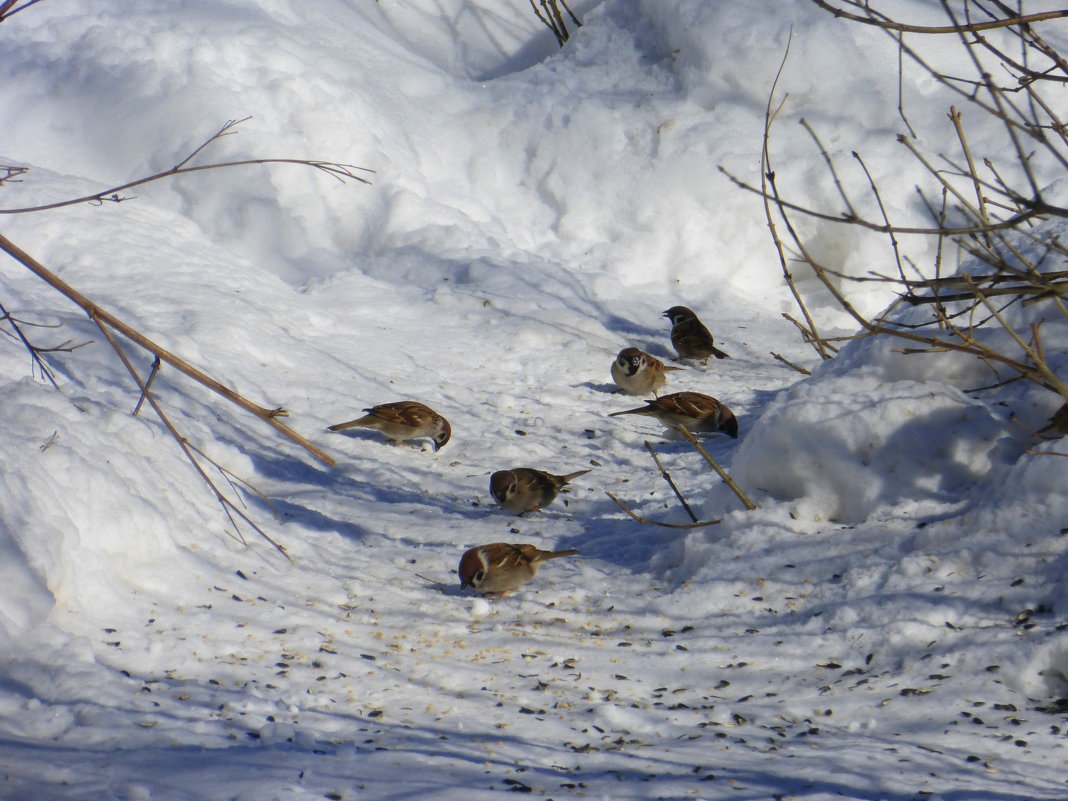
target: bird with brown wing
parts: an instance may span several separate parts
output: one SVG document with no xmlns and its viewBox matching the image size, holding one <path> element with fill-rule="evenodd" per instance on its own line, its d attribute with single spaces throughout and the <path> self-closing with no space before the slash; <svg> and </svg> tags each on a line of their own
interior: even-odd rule
<svg viewBox="0 0 1068 801">
<path fill-rule="evenodd" d="M 619 352 L 610 369 L 612 377 L 618 387 L 616 391 L 636 395 L 657 394 L 658 390 L 667 383 L 667 372 L 678 371 L 684 368 L 665 365 L 662 361 L 637 348 L 629 347 Z"/>
<path fill-rule="evenodd" d="M 730 358 L 726 353 L 715 347 L 712 334 L 691 309 L 683 306 L 674 306 L 661 314 L 672 322 L 670 337 L 679 359 L 687 359 L 700 360 L 704 365 L 710 356 L 714 356 L 718 359 Z"/>
<path fill-rule="evenodd" d="M 557 475 L 541 470 L 525 467 L 496 471 L 490 477 L 490 493 L 501 507 L 517 514 L 523 514 L 537 510 L 552 503 L 570 481 L 591 471 L 583 470 L 564 475 Z"/>
<path fill-rule="evenodd" d="M 494 543 L 471 548 L 464 553 L 459 564 L 458 573 L 462 589 L 472 587 L 481 594 L 501 596 L 526 584 L 534 578 L 541 563 L 549 560 L 579 554 L 577 550 L 546 551 L 529 544 Z"/>
<path fill-rule="evenodd" d="M 662 396 L 647 401 L 644 407 L 614 412 L 608 416 L 615 416 L 633 414 L 655 417 L 668 428 L 674 429 L 681 425 L 692 433 L 724 433 L 733 438 L 737 438 L 739 431 L 737 418 L 727 406 L 713 397 L 699 393 L 686 391 Z"/>
<path fill-rule="evenodd" d="M 1056 439 L 1068 434 L 1068 403 L 1064 403 L 1058 408 L 1044 427 L 1038 430 L 1037 435 L 1044 439 Z"/>
<path fill-rule="evenodd" d="M 365 416 L 346 422 L 329 426 L 328 430 L 336 432 L 358 427 L 367 428 L 379 431 L 395 442 L 405 443 L 409 440 L 424 438 L 431 438 L 435 452 L 449 442 L 452 432 L 449 422 L 442 416 L 424 404 L 416 401 L 405 400 L 378 405 L 362 410 L 368 413 Z"/>
</svg>

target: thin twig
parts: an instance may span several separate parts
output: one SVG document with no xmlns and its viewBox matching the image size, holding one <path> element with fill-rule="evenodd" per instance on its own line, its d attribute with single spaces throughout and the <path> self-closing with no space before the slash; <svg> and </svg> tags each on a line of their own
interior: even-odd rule
<svg viewBox="0 0 1068 801">
<path fill-rule="evenodd" d="M 270 510 L 275 519 L 279 519 L 280 515 L 277 508 L 271 499 L 263 492 L 246 480 L 240 477 L 208 455 L 201 449 L 187 439 L 183 438 L 186 445 L 192 450 L 216 468 L 235 492 L 241 490 L 252 493 L 262 501 Z"/>
<path fill-rule="evenodd" d="M 236 126 L 250 118 L 227 121 L 217 132 L 199 145 L 187 156 L 170 169 L 92 194 L 76 198 L 38 206 L 9 209 L 0 209 L 0 214 L 20 214 L 48 210 L 90 202 L 100 203 L 105 201 L 120 202 L 126 199 L 119 194 L 131 188 L 167 178 L 190 173 L 234 167 L 271 164 L 292 164 L 314 168 L 342 182 L 352 180 L 369 185 L 370 181 L 355 172 L 374 173 L 374 170 L 342 163 L 319 160 L 280 158 L 250 159 L 193 166 L 188 166 L 189 162 L 211 144 L 223 137 L 232 134 Z"/>
<path fill-rule="evenodd" d="M 370 181 L 353 173 L 353 170 L 374 171 L 365 168 L 331 162 L 295 159 L 265 158 L 243 160 L 172 169 L 89 195 L 76 198 L 38 206 L 7 209 L 0 209 L 0 214 L 19 214 L 50 210 L 83 203 L 108 201 L 117 202 L 128 199 L 121 197 L 118 193 L 137 186 L 187 173 L 241 166 L 275 164 L 292 164 L 313 167 L 339 180 L 351 179 L 369 185 Z"/>
<path fill-rule="evenodd" d="M 670 475 L 664 467 L 661 461 L 649 441 L 645 441 L 645 447 L 652 457 L 658 468 L 662 476 L 669 485 L 687 513 L 693 522 L 698 522 L 698 518 L 693 512 Z"/>
<path fill-rule="evenodd" d="M 160 371 L 161 363 L 159 356 L 156 356 L 153 361 L 148 378 L 145 383 L 145 391 L 150 390 L 156 378 Z M 132 416 L 137 416 L 145 400 L 145 395 L 143 391 L 132 413 Z"/>
<path fill-rule="evenodd" d="M 560 31 L 550 13 L 548 20 L 538 8 L 535 0 L 529 0 L 531 6 L 535 14 L 542 23 L 551 30 L 557 40 L 559 46 L 563 47 L 567 39 L 565 35 Z M 545 5 L 545 0 L 542 0 L 542 4 Z"/>
<path fill-rule="evenodd" d="M 899 115 L 907 128 L 911 137 L 916 138 L 916 133 L 905 112 L 904 103 L 904 32 L 898 32 L 898 45 L 897 49 L 898 59 L 898 101 L 897 108 Z"/>
<path fill-rule="evenodd" d="M 804 375 L 811 375 L 812 371 L 797 365 L 788 360 L 780 354 L 773 351 L 769 353 L 773 356 L 773 358 L 800 373 Z"/>
<path fill-rule="evenodd" d="M 605 490 L 605 494 L 611 499 L 627 514 L 633 519 L 640 523 L 675 529 L 691 529 L 716 525 L 722 522 L 720 519 L 686 524 L 678 524 L 666 523 L 645 518 L 639 515 L 632 510 L 611 492 Z"/>
<path fill-rule="evenodd" d="M 11 8 L 18 0 L 5 0 L 0 7 L 0 23 L 20 12 L 43 0 L 27 0 L 20 6 L 13 9 Z"/>
<path fill-rule="evenodd" d="M 717 463 L 693 434 L 683 426 L 679 425 L 675 428 L 688 440 L 695 449 L 708 463 L 741 501 L 746 508 L 751 511 L 760 508 L 751 501 L 723 468 Z"/>
<path fill-rule="evenodd" d="M 1068 10 L 1061 10 L 1014 16 L 1007 19 L 1000 19 L 985 23 L 976 23 L 964 25 L 938 26 L 923 26 L 911 25 L 849 13 L 823 0 L 810 0 L 814 4 L 838 17 L 853 21 L 876 26 L 890 31 L 894 31 L 936 35 L 984 31 L 1005 27 L 1029 25 L 1038 22 L 1068 17 Z"/>
<path fill-rule="evenodd" d="M 330 455 L 281 422 L 279 418 L 289 414 L 282 408 L 268 409 L 250 401 L 184 360 L 172 354 L 143 335 L 138 331 L 91 301 L 1 234 L 0 235 L 0 249 L 6 252 L 52 286 L 85 311 L 94 319 L 99 319 L 137 344 L 204 386 L 254 415 L 299 445 L 329 466 L 334 466 L 337 462 Z"/>
<path fill-rule="evenodd" d="M 181 449 L 190 463 L 210 489 L 234 527 L 239 541 L 244 543 L 235 515 L 246 523 L 288 560 L 293 561 L 285 548 L 273 539 L 245 513 L 221 492 L 200 464 L 187 440 L 182 436 L 145 385 L 131 361 L 109 329 L 106 320 L 89 310 L 89 316 L 101 331 L 131 376 L 140 388 L 143 395 Z"/>
<path fill-rule="evenodd" d="M 769 92 L 765 110 L 760 166 L 762 196 L 766 222 L 776 250 L 782 272 L 795 303 L 806 321 L 805 327 L 798 324 L 806 342 L 812 345 L 821 359 L 829 359 L 831 355 L 818 331 L 815 321 L 796 285 L 782 241 L 778 233 L 771 205 L 772 199 L 777 193 L 769 190 L 769 185 L 774 189 L 775 173 L 771 165 L 770 135 L 773 124 L 788 98 L 788 94 L 784 96 L 776 107 L 774 98 L 778 85 L 788 60 L 793 31 L 792 26 L 781 61 Z"/>
<path fill-rule="evenodd" d="M 33 363 L 40 371 L 42 375 L 50 381 L 55 389 L 59 389 L 59 386 L 50 367 L 42 359 L 38 348 L 31 343 L 21 328 L 18 321 L 0 303 L 0 320 L 6 320 L 29 353 Z"/>
</svg>

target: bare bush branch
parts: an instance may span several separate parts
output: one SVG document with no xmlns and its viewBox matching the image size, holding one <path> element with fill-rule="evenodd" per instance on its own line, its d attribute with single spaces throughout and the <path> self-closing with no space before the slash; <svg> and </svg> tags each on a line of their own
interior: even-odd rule
<svg viewBox="0 0 1068 801">
<path fill-rule="evenodd" d="M 4 0 L 0 5 L 0 23 L 20 12 L 43 0 L 25 0 L 22 5 L 12 8 L 18 0 Z"/>
<path fill-rule="evenodd" d="M 678 529 L 691 529 L 705 527 L 719 524 L 723 521 L 719 519 L 708 521 L 698 522 L 694 522 L 686 524 L 675 524 L 658 521 L 643 517 L 636 513 L 611 492 L 605 491 L 605 494 L 611 499 L 629 516 L 636 521 L 643 524 L 661 526 L 659 527 Z"/>
<path fill-rule="evenodd" d="M 1044 197 L 1049 175 L 1068 168 L 1068 130 L 1042 91 L 1052 85 L 1057 92 L 1068 77 L 1068 62 L 1035 29 L 1037 23 L 1068 16 L 1068 10 L 1029 15 L 1000 1 L 964 0 L 963 4 L 941 3 L 950 25 L 918 26 L 891 19 L 868 0 L 811 1 L 839 17 L 883 28 L 899 50 L 953 96 L 964 98 L 973 109 L 1000 124 L 1004 143 L 997 155 L 1010 162 L 1004 172 L 990 157 L 980 158 L 972 150 L 961 109 L 950 103 L 949 115 L 961 157 L 931 156 L 911 137 L 898 137 L 937 189 L 936 193 L 917 188 L 934 224 L 927 226 L 899 226 L 889 216 L 883 193 L 858 153 L 853 153 L 880 218 L 865 217 L 819 135 L 802 120 L 825 164 L 829 180 L 838 192 L 842 210 L 834 212 L 781 196 L 771 167 L 763 168 L 759 186 L 721 169 L 739 188 L 762 196 L 770 222 L 773 208 L 801 262 L 812 271 L 840 309 L 848 313 L 866 336 L 892 336 L 910 344 L 900 352 L 917 353 L 956 351 L 982 359 L 997 375 L 999 366 L 1016 374 L 998 383 L 1024 378 L 1067 397 L 1066 387 L 1049 365 L 1036 325 L 1017 331 L 1006 312 L 1015 304 L 1047 303 L 1067 318 L 1068 271 L 1052 269 L 1068 252 L 1050 228 L 1036 225 L 1051 218 L 1068 218 L 1068 208 Z M 851 275 L 820 263 L 791 219 L 797 214 L 885 235 L 897 275 Z M 876 318 L 861 314 L 848 296 L 850 283 L 881 280 L 898 288 L 898 302 L 932 309 L 929 321 L 893 322 L 893 305 Z M 954 35 L 969 57 L 974 75 L 943 74 L 906 43 L 905 33 Z M 930 266 L 916 265 L 900 251 L 899 235 L 936 237 L 935 258 Z M 942 275 L 946 247 L 955 247 L 989 269 L 952 277 Z M 770 113 L 779 80 L 778 75 L 770 89 L 761 166 L 770 164 L 768 140 L 777 113 Z M 808 310 L 799 302 L 805 323 L 790 318 L 807 342 L 813 342 L 816 329 Z M 1015 41 L 1021 52 L 1010 56 L 1003 45 L 981 35 L 996 28 Z M 1008 335 L 1008 346 L 990 344 L 1007 340 L 983 335 L 989 325 Z M 785 248 L 774 225 L 769 225 L 781 261 Z"/>
<path fill-rule="evenodd" d="M 778 196 L 775 187 L 775 172 L 772 166 L 769 146 L 771 126 L 787 98 L 783 97 L 777 106 L 774 101 L 776 90 L 789 56 L 791 35 L 788 40 L 766 104 L 760 166 L 761 186 L 758 193 L 762 196 L 766 222 L 778 256 L 782 273 L 794 299 L 805 320 L 805 324 L 790 320 L 802 331 L 805 341 L 812 345 L 820 357 L 825 360 L 831 358 L 831 353 L 818 331 L 814 318 L 809 312 L 801 294 L 796 285 L 782 241 L 779 236 L 771 209 L 772 198 Z"/>
<path fill-rule="evenodd" d="M 649 441 L 644 442 L 645 447 L 653 459 L 661 475 L 670 487 L 693 522 L 698 522 L 697 518 L 681 493 L 671 476 L 665 468 Z"/>
<path fill-rule="evenodd" d="M 734 493 L 748 510 L 752 511 L 759 507 L 752 502 L 725 470 L 719 465 L 707 451 L 693 433 L 680 425 L 675 428 L 684 436 Z"/>
<path fill-rule="evenodd" d="M 288 412 L 281 408 L 270 409 L 255 403 L 230 389 L 219 381 L 163 348 L 120 319 L 95 304 L 0 233 L 0 249 L 7 253 L 81 308 L 95 321 L 121 332 L 125 337 L 207 388 L 262 420 L 330 466 L 335 465 L 335 460 L 319 448 L 282 423 L 278 418 L 287 416 Z"/>
<path fill-rule="evenodd" d="M 20 183 L 22 180 L 21 176 L 28 172 L 29 168 L 9 165 L 0 165 L 0 187 L 6 183 Z"/>
<path fill-rule="evenodd" d="M 286 549 L 273 539 L 227 496 L 219 489 L 195 455 L 204 453 L 195 448 L 179 432 L 150 391 L 123 349 L 110 330 L 107 322 L 95 310 L 88 310 L 89 316 L 101 331 L 133 379 L 141 389 L 142 396 L 152 407 L 171 436 L 175 440 L 194 469 L 211 490 L 214 496 L 223 509 L 235 531 L 236 537 L 242 544 L 246 544 L 240 533 L 239 520 L 244 522 L 288 559 L 292 561 Z"/>
<path fill-rule="evenodd" d="M 576 27 L 582 27 L 582 23 L 565 0 L 529 0 L 532 10 L 537 17 L 554 35 L 560 47 L 563 47 L 570 37 L 566 23 L 560 10 L 560 4 L 564 7 Z M 540 2 L 541 8 L 537 7 Z"/>
<path fill-rule="evenodd" d="M 1032 24 L 1038 22 L 1068 17 L 1068 10 L 1051 11 L 1027 15 L 1021 15 L 979 23 L 943 26 L 924 26 L 910 25 L 893 21 L 870 8 L 865 0 L 841 0 L 844 4 L 866 12 L 865 14 L 851 13 L 835 6 L 825 0 L 810 0 L 814 4 L 838 17 L 883 28 L 887 30 L 923 34 L 948 34 L 972 32 Z"/>
<path fill-rule="evenodd" d="M 290 164 L 311 167 L 342 182 L 349 179 L 369 185 L 369 180 L 357 174 L 357 172 L 374 173 L 371 169 L 330 161 L 282 158 L 250 159 L 193 166 L 188 164 L 209 145 L 234 132 L 235 127 L 251 118 L 240 119 L 227 121 L 217 132 L 199 145 L 187 156 L 170 169 L 85 196 L 31 207 L 0 209 L 0 214 L 20 214 L 50 210 L 83 203 L 121 202 L 130 199 L 120 194 L 132 188 L 163 179 L 201 171 L 253 165 Z"/>
<path fill-rule="evenodd" d="M 263 421 L 329 466 L 336 464 L 332 457 L 281 421 L 289 413 L 280 407 L 270 408 L 254 403 L 216 379 L 158 345 L 136 329 L 97 305 L 0 233 L 0 249 L 9 255 L 84 310 L 99 328 L 140 389 L 140 396 L 134 411 L 136 415 L 145 401 L 150 405 L 223 509 L 239 541 L 244 542 L 240 532 L 242 524 L 249 526 L 261 537 L 288 558 L 285 548 L 275 541 L 214 483 L 202 465 L 201 460 L 210 462 L 223 474 L 232 490 L 237 490 L 236 477 L 208 458 L 176 429 L 151 391 L 151 386 L 163 363 L 167 363 L 183 374 Z M 191 172 L 254 164 L 296 164 L 317 169 L 341 181 L 351 179 L 366 184 L 370 182 L 355 173 L 365 169 L 334 162 L 294 159 L 258 159 L 191 166 L 191 162 L 202 153 L 207 146 L 232 133 L 241 120 L 230 120 L 171 169 L 87 196 L 34 207 L 0 210 L 4 214 L 28 213 L 84 203 L 122 202 L 130 197 L 120 194 L 133 187 Z M 7 322 L 14 334 L 30 352 L 35 368 L 58 389 L 58 385 L 51 369 L 41 357 L 42 353 L 60 350 L 69 351 L 81 346 L 67 343 L 51 348 L 43 348 L 30 342 L 19 323 L 0 306 L 0 322 Z M 120 333 L 128 340 L 155 357 L 149 378 L 143 381 L 113 333 Z M 16 179 L 25 172 L 25 168 L 8 167 L 0 181 Z M 241 481 L 243 486 L 261 496 L 251 485 Z"/>
</svg>

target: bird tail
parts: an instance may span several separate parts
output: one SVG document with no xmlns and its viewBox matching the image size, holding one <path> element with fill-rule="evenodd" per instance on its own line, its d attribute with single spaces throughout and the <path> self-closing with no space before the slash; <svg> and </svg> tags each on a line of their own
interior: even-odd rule
<svg viewBox="0 0 1068 801">
<path fill-rule="evenodd" d="M 591 472 L 590 469 L 585 469 L 565 475 L 559 477 L 561 485 L 569 483 L 570 481 L 587 473 Z"/>
<path fill-rule="evenodd" d="M 341 431 L 364 425 L 363 420 L 366 418 L 361 418 L 353 420 L 329 426 L 327 430 L 332 431 Z"/>
<path fill-rule="evenodd" d="M 607 416 L 616 416 L 628 414 L 649 414 L 649 407 L 641 407 L 627 410 L 625 410 L 611 413 Z"/>
<path fill-rule="evenodd" d="M 712 355 L 719 359 L 731 358 L 729 355 L 722 351 L 717 348 L 713 347 L 712 350 Z"/>
<path fill-rule="evenodd" d="M 566 550 L 548 552 L 544 552 L 543 560 L 575 555 L 579 555 L 579 551 L 575 549 L 568 549 Z"/>
</svg>

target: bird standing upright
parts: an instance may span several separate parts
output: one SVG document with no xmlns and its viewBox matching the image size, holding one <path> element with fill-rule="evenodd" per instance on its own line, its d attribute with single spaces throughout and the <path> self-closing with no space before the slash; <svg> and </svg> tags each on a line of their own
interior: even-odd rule
<svg viewBox="0 0 1068 801">
<path fill-rule="evenodd" d="M 458 572 L 462 590 L 470 586 L 483 595 L 492 594 L 502 596 L 532 580 L 542 562 L 565 556 L 578 555 L 578 550 L 545 551 L 528 544 L 493 543 L 472 548 L 464 553 L 459 563 Z"/>
<path fill-rule="evenodd" d="M 550 504 L 570 481 L 591 471 L 581 470 L 565 475 L 557 475 L 533 468 L 522 467 L 494 472 L 490 479 L 490 491 L 497 503 L 504 509 L 519 514 L 535 511 Z"/>
<path fill-rule="evenodd" d="M 368 413 L 364 416 L 350 421 L 329 426 L 328 430 L 335 432 L 357 427 L 368 428 L 379 431 L 395 442 L 405 442 L 412 439 L 429 438 L 433 441 L 435 451 L 447 444 L 451 437 L 451 426 L 445 418 L 424 404 L 415 401 L 405 400 L 378 405 L 362 410 Z"/>
<path fill-rule="evenodd" d="M 629 347 L 620 351 L 611 366 L 611 375 L 618 387 L 617 392 L 621 391 L 635 395 L 656 394 L 659 389 L 667 383 L 666 372 L 683 370 L 683 368 L 665 365 L 662 361 L 637 348 Z"/>
<path fill-rule="evenodd" d="M 714 356 L 718 359 L 730 358 L 727 354 L 715 347 L 713 336 L 691 309 L 683 306 L 674 306 L 661 314 L 672 322 L 670 337 L 679 359 L 689 359 L 700 360 L 702 364 L 706 364 L 709 356 Z"/>
<path fill-rule="evenodd" d="M 739 431 L 737 418 L 727 406 L 713 397 L 699 393 L 686 391 L 667 395 L 646 401 L 646 406 L 612 413 L 608 416 L 632 414 L 651 416 L 656 418 L 667 427 L 673 429 L 680 425 L 694 433 L 724 433 L 733 438 L 737 438 Z"/>
</svg>

